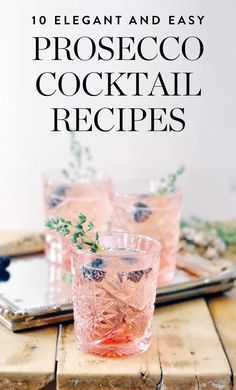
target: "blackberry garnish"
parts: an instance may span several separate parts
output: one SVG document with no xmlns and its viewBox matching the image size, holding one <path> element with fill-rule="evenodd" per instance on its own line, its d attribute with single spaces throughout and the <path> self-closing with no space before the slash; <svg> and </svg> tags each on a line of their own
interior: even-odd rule
<svg viewBox="0 0 236 390">
<path fill-rule="evenodd" d="M 106 273 L 106 272 L 101 270 L 88 268 L 88 267 L 83 266 L 82 269 L 83 274 L 84 278 L 89 280 L 90 281 L 94 281 L 101 282 L 103 279 Z"/>
<path fill-rule="evenodd" d="M 97 259 L 93 259 L 89 264 L 89 267 L 98 268 L 98 269 L 102 269 L 106 266 L 106 262 L 101 258 L 95 258 Z"/>
<path fill-rule="evenodd" d="M 143 271 L 145 275 L 145 276 L 149 274 L 152 270 L 151 266 L 150 268 L 148 268 Z"/>
<path fill-rule="evenodd" d="M 5 282 L 9 280 L 10 276 L 10 274 L 7 270 L 3 269 L 1 270 L 0 271 L 0 282 Z"/>
<path fill-rule="evenodd" d="M 128 273 L 127 281 L 128 280 L 129 280 L 136 283 L 140 281 L 144 273 L 144 271 L 142 270 L 138 270 L 140 271 L 133 271 Z"/>
<path fill-rule="evenodd" d="M 48 200 L 48 204 L 50 208 L 52 208 L 56 207 L 61 203 L 63 199 L 61 198 L 65 195 L 67 188 L 68 187 L 62 186 L 58 186 L 53 192 L 51 196 Z"/>
<path fill-rule="evenodd" d="M 136 283 L 140 281 L 143 275 L 147 276 L 152 270 L 152 268 L 148 268 L 144 270 L 133 271 L 128 273 L 127 280 L 129 280 Z"/>
<path fill-rule="evenodd" d="M 7 268 L 9 266 L 11 259 L 11 257 L 6 255 L 7 256 L 0 256 L 0 270 Z"/>
<path fill-rule="evenodd" d="M 150 216 L 151 215 L 151 211 L 149 207 L 149 206 L 144 203 L 140 202 L 138 202 L 133 205 L 132 213 L 133 219 L 137 222 L 143 222 L 147 220 Z"/>
<path fill-rule="evenodd" d="M 58 196 L 64 196 L 67 190 L 67 187 L 65 186 L 59 186 L 54 190 L 54 194 Z"/>
<path fill-rule="evenodd" d="M 50 208 L 52 208 L 56 207 L 60 204 L 62 200 L 58 198 L 51 198 L 48 200 L 48 204 Z"/>
<path fill-rule="evenodd" d="M 83 275 L 85 278 L 91 281 L 93 280 L 98 282 L 102 281 L 104 277 L 106 272 L 101 270 L 106 266 L 106 261 L 101 258 L 96 258 L 91 261 L 85 266 L 82 267 Z M 92 269 L 95 268 L 97 269 Z"/>
</svg>

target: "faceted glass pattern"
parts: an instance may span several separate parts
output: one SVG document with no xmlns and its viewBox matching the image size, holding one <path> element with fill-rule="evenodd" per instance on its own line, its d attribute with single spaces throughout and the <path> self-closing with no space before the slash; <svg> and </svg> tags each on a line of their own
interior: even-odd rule
<svg viewBox="0 0 236 390">
<path fill-rule="evenodd" d="M 98 254 L 93 254 L 87 251 L 78 250 L 72 246 L 73 299 L 76 341 L 79 348 L 85 351 L 108 357 L 125 356 L 141 352 L 147 349 L 150 343 L 151 327 L 156 291 L 156 285 L 159 262 L 160 244 L 154 240 L 137 235 L 120 233 L 100 234 L 100 245 L 105 246 L 105 251 Z"/>
<path fill-rule="evenodd" d="M 76 223 L 79 213 L 83 213 L 90 220 L 94 223 L 98 231 L 107 231 L 108 229 L 111 216 L 111 203 L 110 198 L 112 185 L 110 180 L 99 180 L 91 182 L 87 181 L 71 181 L 64 176 L 61 172 L 56 172 L 45 175 L 44 186 L 45 212 L 46 220 L 60 216 L 71 221 Z M 69 240 L 63 238 L 49 229 L 46 233 L 46 241 L 47 257 L 53 262 L 64 265 L 70 262 L 69 255 Z"/>
<path fill-rule="evenodd" d="M 148 184 L 140 182 L 140 186 L 137 189 L 137 193 L 132 193 L 136 191 L 135 185 L 132 189 L 132 180 L 129 184 L 130 189 L 130 193 L 125 190 L 122 192 L 116 191 L 113 197 L 113 206 L 112 231 L 116 230 L 130 232 L 147 236 L 160 241 L 162 248 L 161 253 L 160 268 L 158 276 L 158 286 L 166 285 L 170 283 L 174 276 L 176 268 L 176 256 L 178 249 L 180 226 L 180 222 L 182 199 L 182 192 L 169 193 L 161 195 L 148 194 Z"/>
</svg>

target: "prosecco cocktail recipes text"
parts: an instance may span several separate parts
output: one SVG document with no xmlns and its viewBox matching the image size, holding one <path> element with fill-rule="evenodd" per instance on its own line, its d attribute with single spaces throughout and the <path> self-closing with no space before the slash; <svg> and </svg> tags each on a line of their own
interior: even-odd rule
<svg viewBox="0 0 236 390">
<path fill-rule="evenodd" d="M 35 84 L 37 93 L 42 97 L 48 99 L 52 102 L 55 97 L 63 98 L 63 106 L 57 107 L 51 102 L 52 124 L 50 130 L 54 132 L 66 131 L 70 132 L 77 131 L 89 132 L 95 130 L 105 133 L 113 131 L 118 132 L 138 132 L 144 128 L 149 132 L 181 132 L 186 128 L 185 111 L 182 98 L 180 105 L 155 105 L 162 97 L 169 98 L 198 97 L 202 96 L 202 89 L 195 80 L 195 72 L 188 68 L 191 64 L 201 61 L 204 53 L 204 45 L 202 39 L 195 35 L 172 34 L 164 36 L 158 35 L 135 35 L 132 29 L 132 35 L 101 35 L 92 31 L 88 35 L 80 34 L 77 27 L 76 34 L 67 36 L 50 36 L 42 35 L 33 37 L 33 61 L 38 63 L 44 61 L 51 66 L 64 62 L 65 68 L 47 69 L 36 76 Z M 91 99 L 91 105 L 75 107 L 70 104 L 69 99 L 76 96 L 81 98 L 86 97 Z M 111 104 L 107 104 L 101 107 L 94 107 L 94 101 L 101 101 L 109 96 Z M 160 64 L 168 64 L 167 71 L 160 71 Z M 176 64 L 178 68 L 170 71 L 170 64 Z M 84 71 L 86 62 L 90 64 L 89 71 Z M 203 24 L 203 17 L 198 17 L 199 26 Z M 180 69 L 180 65 L 186 65 L 188 69 Z M 117 96 L 122 104 L 117 106 Z M 39 24 L 44 24 L 45 19 L 39 20 Z M 106 64 L 102 72 L 100 64 Z M 116 96 L 116 105 L 111 103 Z M 73 70 L 68 67 L 73 63 Z M 121 64 L 121 71 L 116 67 Z M 78 64 L 76 72 L 74 64 Z M 143 65 L 142 72 L 139 68 Z M 151 67 L 152 62 L 156 65 Z"/>
</svg>

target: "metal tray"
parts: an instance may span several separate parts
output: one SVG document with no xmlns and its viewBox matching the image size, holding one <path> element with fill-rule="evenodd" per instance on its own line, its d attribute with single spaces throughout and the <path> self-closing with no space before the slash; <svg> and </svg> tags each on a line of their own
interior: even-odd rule
<svg viewBox="0 0 236 390">
<path fill-rule="evenodd" d="M 0 272 L 0 322 L 12 331 L 16 331 L 63 322 L 73 319 L 73 311 L 71 297 L 71 278 L 70 269 L 62 268 L 51 263 L 46 259 L 44 255 L 28 256 L 13 258 L 10 265 L 5 271 Z M 179 267 L 172 284 L 158 289 L 156 299 L 157 305 L 164 304 L 184 299 L 186 299 L 223 292 L 233 288 L 236 278 L 236 264 L 229 260 L 220 260 L 213 262 L 196 257 L 197 255 L 186 256 L 178 255 L 178 262 Z"/>
</svg>

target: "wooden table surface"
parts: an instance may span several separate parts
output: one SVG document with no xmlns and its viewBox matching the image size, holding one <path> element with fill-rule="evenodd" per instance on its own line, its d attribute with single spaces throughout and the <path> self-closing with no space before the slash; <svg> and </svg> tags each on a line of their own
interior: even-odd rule
<svg viewBox="0 0 236 390">
<path fill-rule="evenodd" d="M 130 389 L 134 390 L 149 389 L 175 390 L 208 389 L 233 389 L 236 382 L 236 289 L 224 295 L 208 299 L 198 299 L 169 305 L 155 310 L 153 325 L 153 335 L 151 348 L 143 354 L 134 357 L 113 359 L 103 358 L 84 353 L 76 349 L 73 331 L 73 324 L 61 325 L 13 334 L 0 324 L 0 389 L 69 389 L 79 389 L 86 390 L 101 389 L 105 390 L 112 389 L 121 390 Z"/>
</svg>

